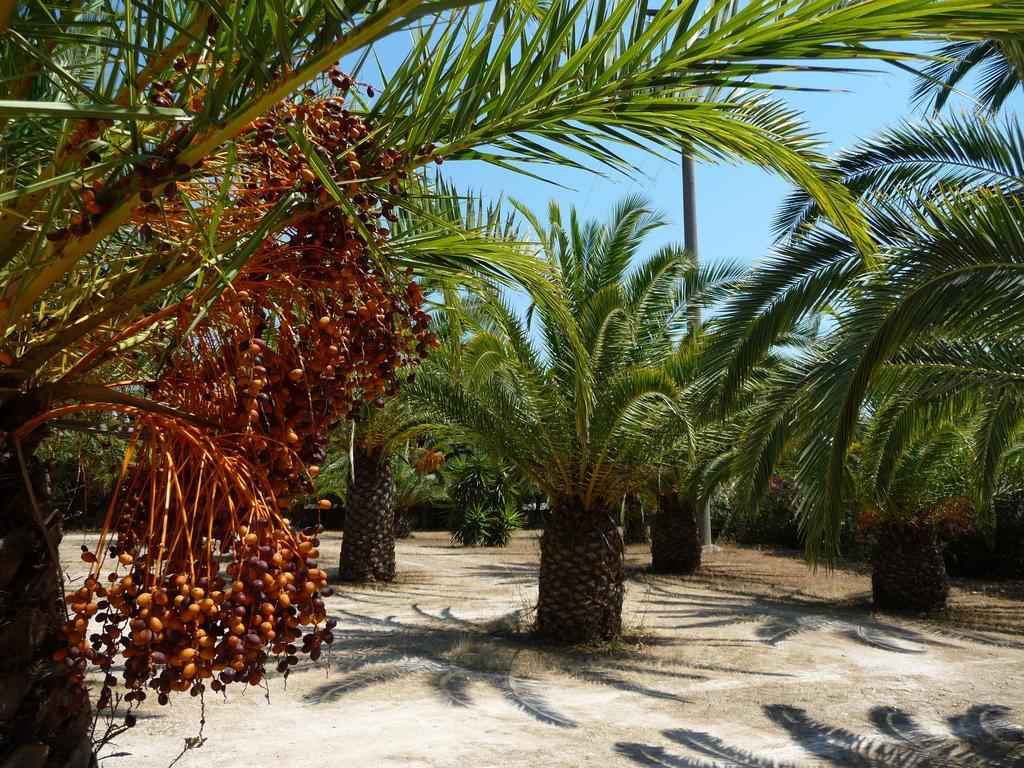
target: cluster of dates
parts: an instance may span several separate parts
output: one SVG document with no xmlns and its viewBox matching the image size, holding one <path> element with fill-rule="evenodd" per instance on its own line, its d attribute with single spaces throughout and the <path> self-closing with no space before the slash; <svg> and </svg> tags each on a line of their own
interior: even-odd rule
<svg viewBox="0 0 1024 768">
<path fill-rule="evenodd" d="M 135 413 L 135 434 L 98 551 L 82 553 L 94 566 L 85 583 L 66 596 L 71 610 L 55 660 L 73 685 L 80 688 L 91 664 L 105 674 L 98 706 L 109 705 L 116 687 L 128 688 L 128 703 L 143 701 L 151 689 L 164 704 L 172 691 L 222 690 L 231 683 L 260 684 L 271 665 L 285 675 L 303 653 L 315 661 L 332 638 L 333 622 L 326 617 L 327 575 L 317 564 L 317 528 L 295 533 L 284 516 L 292 498 L 312 491 L 330 434 L 363 403 L 393 394 L 406 367 L 418 363 L 438 341 L 429 331 L 423 295 L 410 273 L 388 269 L 386 258 L 395 195 L 404 176 L 399 151 L 375 147 L 370 126 L 347 109 L 344 94 L 322 98 L 308 91 L 252 123 L 233 147 L 231 205 L 219 207 L 224 180 L 213 157 L 204 170 L 154 167 L 142 174 L 143 189 L 160 189 L 161 200 L 148 195 L 132 214 L 142 243 L 180 241 L 181 234 L 216 216 L 218 236 L 225 240 L 247 238 L 286 195 L 300 194 L 305 202 L 283 225 L 262 238 L 242 267 L 196 319 L 194 298 L 182 304 L 178 315 L 163 316 L 157 338 L 171 351 L 160 373 L 145 383 L 147 397 L 201 419 L 213 438 L 198 427 Z M 118 658 L 124 663 L 120 682 L 112 672 Z M 322 183 L 325 167 L 333 183 Z M 104 561 L 115 565 L 103 576 Z"/>
<path fill-rule="evenodd" d="M 72 614 L 63 628 L 66 645 L 54 654 L 54 659 L 66 672 L 71 684 L 81 688 L 89 663 L 103 671 L 104 683 L 96 706 L 109 707 L 115 687 L 127 688 L 126 703 L 145 701 L 149 687 L 163 705 L 172 691 L 188 691 L 197 696 L 208 688 L 218 692 L 233 681 L 260 684 L 275 656 L 277 671 L 285 674 L 298 660 L 299 648 L 315 660 L 321 655 L 321 646 L 332 643 L 334 621 L 326 618 L 324 599 L 329 593 L 325 573 L 316 566 L 316 531 L 308 530 L 296 539 L 283 530 L 264 525 L 251 530 L 242 525 L 230 550 L 234 556 L 224 576 L 197 575 L 185 567 L 171 567 L 155 583 L 146 561 L 154 555 L 148 548 L 133 556 L 114 544 L 108 552 L 115 565 L 104 581 L 94 574 L 66 597 Z M 122 682 L 111 672 L 117 659 L 123 660 Z M 82 558 L 94 563 L 97 556 L 83 547 Z"/>
</svg>

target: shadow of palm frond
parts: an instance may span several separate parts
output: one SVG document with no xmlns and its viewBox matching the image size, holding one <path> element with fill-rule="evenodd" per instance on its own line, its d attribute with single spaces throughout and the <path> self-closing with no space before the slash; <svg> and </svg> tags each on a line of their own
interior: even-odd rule
<svg viewBox="0 0 1024 768">
<path fill-rule="evenodd" d="M 910 654 L 923 654 L 931 647 L 956 648 L 952 643 L 975 643 L 1001 648 L 1024 649 L 1024 642 L 934 625 L 924 625 L 915 629 L 873 619 L 861 611 L 845 610 L 759 597 L 736 595 L 714 595 L 701 592 L 678 592 L 648 581 L 649 594 L 643 601 L 654 608 L 647 609 L 647 615 L 664 618 L 692 619 L 686 623 L 672 625 L 673 629 L 691 630 L 732 626 L 739 623 L 759 624 L 753 633 L 759 641 L 771 646 L 776 646 L 801 634 L 814 631 L 829 631 L 836 632 L 860 644 L 893 653 Z"/>
<path fill-rule="evenodd" d="M 962 628 L 969 633 L 980 631 L 1004 633 L 1019 636 L 1024 635 L 1024 603 L 1007 605 L 967 606 L 955 603 L 947 608 L 946 615 L 950 627 Z"/>
<path fill-rule="evenodd" d="M 823 724 L 809 717 L 805 711 L 794 707 L 770 706 L 765 708 L 766 713 L 807 750 L 837 765 L 906 766 L 947 766 L 951 768 L 1008 768 L 1012 766 L 1024 766 L 1024 729 L 1006 722 L 1010 709 L 1001 706 L 983 704 L 973 706 L 962 714 L 947 718 L 948 734 L 937 735 L 924 731 L 910 714 L 892 707 L 876 707 L 869 712 L 869 719 L 886 740 L 857 734 L 847 729 Z"/>
<path fill-rule="evenodd" d="M 878 733 L 860 734 L 846 728 L 831 726 L 811 718 L 805 710 L 790 706 L 768 705 L 764 709 L 769 718 L 787 732 L 792 741 L 816 758 L 832 766 L 864 768 L 1021 768 L 1024 764 L 1024 728 L 1007 722 L 1010 709 L 996 705 L 980 704 L 947 719 L 947 734 L 936 734 L 923 730 L 911 715 L 897 708 L 877 707 L 869 711 L 869 719 Z M 799 763 L 777 761 L 770 756 L 733 746 L 705 732 L 678 729 L 665 731 L 665 737 L 692 752 L 693 756 L 677 754 L 657 745 L 621 742 L 615 746 L 619 754 L 642 766 L 680 768 L 713 768 L 724 765 L 748 768 L 799 768 Z"/>
<path fill-rule="evenodd" d="M 400 622 L 393 616 L 379 618 L 340 610 L 343 620 L 367 629 L 338 632 L 333 649 L 341 652 L 343 659 L 332 665 L 332 670 L 342 673 L 341 680 L 328 680 L 305 695 L 305 699 L 314 705 L 334 702 L 356 691 L 394 681 L 416 674 L 426 675 L 435 691 L 451 706 L 466 708 L 473 706 L 471 687 L 479 682 L 499 692 L 521 711 L 542 722 L 568 728 L 575 727 L 575 722 L 560 713 L 545 700 L 543 683 L 513 674 L 518 650 L 505 645 L 500 639 L 479 632 L 455 631 Z M 438 622 L 443 620 L 423 610 L 422 613 Z M 488 646 L 483 649 L 476 649 L 481 642 Z"/>
<path fill-rule="evenodd" d="M 428 610 L 414 603 L 411 610 L 426 622 L 405 620 L 394 616 L 374 617 L 343 609 L 334 613 L 339 623 L 334 632 L 332 672 L 340 673 L 340 678 L 327 680 L 306 695 L 306 701 L 314 705 L 331 704 L 359 691 L 416 674 L 425 676 L 436 693 L 451 705 L 465 708 L 473 705 L 473 687 L 482 686 L 500 694 L 522 712 L 543 723 L 564 728 L 577 727 L 577 723 L 551 703 L 552 683 L 529 673 L 525 653 L 542 662 L 542 666 L 564 676 L 648 698 L 686 702 L 678 693 L 624 677 L 622 673 L 662 680 L 707 679 L 704 675 L 626 664 L 620 659 L 602 660 L 589 655 L 582 665 L 577 655 L 552 649 L 526 649 L 522 638 L 504 629 L 513 613 L 485 623 L 457 616 L 450 608 Z"/>
<path fill-rule="evenodd" d="M 440 622 L 453 622 L 464 626 L 475 627 L 479 626 L 476 622 L 458 617 L 453 614 L 450 607 L 446 607 L 441 610 L 439 615 L 434 614 L 421 607 L 418 603 L 414 603 L 410 606 L 416 613 L 428 619 Z"/>
<path fill-rule="evenodd" d="M 1024 641 L 995 637 L 972 631 L 965 631 L 943 626 L 928 626 L 925 631 L 936 636 L 962 642 L 971 642 L 994 647 L 1024 650 Z"/>
<path fill-rule="evenodd" d="M 583 669 L 577 669 L 571 674 L 579 679 L 611 687 L 625 692 L 638 694 L 646 697 L 683 703 L 688 703 L 688 700 L 678 694 L 653 688 L 631 681 L 613 673 L 601 670 Z"/>
<path fill-rule="evenodd" d="M 619 755 L 647 768 L 726 768 L 800 768 L 794 764 L 781 762 L 746 751 L 729 747 L 705 734 L 698 734 L 715 743 L 704 744 L 700 752 L 716 761 L 708 764 L 704 759 L 679 755 L 659 746 L 634 742 L 619 742 L 615 748 Z"/>
<path fill-rule="evenodd" d="M 468 708 L 472 703 L 469 692 L 469 688 L 472 681 L 472 677 L 459 668 L 444 670 L 436 682 L 438 688 L 449 702 L 457 707 Z"/>
<path fill-rule="evenodd" d="M 490 579 L 494 586 L 530 586 L 535 585 L 539 576 L 539 565 L 535 564 L 503 563 L 483 563 L 471 567 L 465 577 L 477 580 L 481 577 Z"/>
<path fill-rule="evenodd" d="M 609 669 L 640 674 L 648 674 L 654 672 L 660 677 L 699 681 L 704 681 L 709 679 L 709 675 L 691 672 L 676 672 L 665 669 L 660 666 L 653 667 L 636 664 L 629 664 L 618 662 L 607 662 L 603 665 Z"/>
<path fill-rule="evenodd" d="M 1016 766 L 1024 765 L 1024 727 L 1007 723 L 1006 718 L 1012 713 L 1009 708 L 996 705 L 979 705 L 972 708 L 962 715 L 950 717 L 948 721 L 951 732 L 977 754 L 991 760 L 996 760 L 1011 754 L 1016 756 Z"/>
<path fill-rule="evenodd" d="M 520 709 L 541 722 L 551 725 L 568 728 L 575 728 L 577 724 L 572 720 L 560 713 L 548 704 L 544 697 L 545 693 L 542 689 L 542 684 L 533 680 L 507 675 L 504 681 L 506 697 Z"/>
</svg>

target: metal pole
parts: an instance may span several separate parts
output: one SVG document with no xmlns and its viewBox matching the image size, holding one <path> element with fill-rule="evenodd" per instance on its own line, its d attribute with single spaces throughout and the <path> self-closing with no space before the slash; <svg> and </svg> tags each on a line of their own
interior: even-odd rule
<svg viewBox="0 0 1024 768">
<path fill-rule="evenodd" d="M 693 257 L 695 261 L 699 261 L 695 180 L 695 164 L 692 156 L 688 154 L 685 147 L 681 151 L 682 181 L 682 196 L 684 245 Z M 700 324 L 699 309 L 698 314 L 695 318 L 695 326 Z"/>
<path fill-rule="evenodd" d="M 695 163 L 693 157 L 687 152 L 687 148 L 683 147 L 681 151 L 682 185 L 683 226 L 684 234 L 684 246 L 694 259 L 695 263 L 699 263 L 696 198 L 695 175 Z M 702 505 L 701 525 L 704 547 L 712 547 L 710 508 L 710 504 L 706 502 Z M 692 330 L 696 332 L 700 328 L 702 317 L 698 306 L 695 311 L 691 326 Z"/>
</svg>

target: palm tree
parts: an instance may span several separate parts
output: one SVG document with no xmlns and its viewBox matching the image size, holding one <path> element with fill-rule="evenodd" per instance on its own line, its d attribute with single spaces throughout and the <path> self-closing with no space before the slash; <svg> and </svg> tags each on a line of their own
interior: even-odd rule
<svg viewBox="0 0 1024 768">
<path fill-rule="evenodd" d="M 618 143 L 647 147 L 690 145 L 701 158 L 726 155 L 770 166 L 811 191 L 821 204 L 863 246 L 859 218 L 844 194 L 816 166 L 822 159 L 794 114 L 772 100 L 739 94 L 714 104 L 696 104 L 682 94 L 709 85 L 737 85 L 789 70 L 791 58 L 903 57 L 901 52 L 838 45 L 946 34 L 970 40 L 1021 28 L 1019 13 L 996 0 L 937 0 L 909 15 L 901 2 L 840 4 L 755 0 L 740 18 L 709 36 L 699 34 L 707 22 L 694 1 L 661 11 L 643 24 L 633 3 L 529 3 L 473 5 L 441 2 L 337 3 L 253 0 L 222 14 L 208 4 L 187 0 L 164 4 L 0 4 L 0 322 L 0 406 L 5 439 L 0 474 L 6 481 L 4 524 L 25 529 L 27 565 L 9 577 L 10 611 L 33 607 L 33 621 L 51 628 L 23 647 L 26 659 L 39 660 L 43 643 L 57 643 L 49 609 L 57 600 L 56 580 L 33 576 L 56 571 L 52 533 L 43 533 L 32 477 L 32 450 L 68 401 L 82 414 L 111 409 L 143 435 L 219 441 L 223 451 L 236 448 L 207 417 L 188 413 L 188 407 L 209 412 L 216 403 L 173 384 L 192 340 L 229 331 L 231 288 L 254 269 L 251 262 L 315 215 L 344 224 L 383 270 L 374 246 L 386 229 L 366 213 L 381 207 L 417 210 L 423 167 L 443 159 L 482 159 L 501 165 L 581 157 L 623 168 Z M 39 723 L 38 712 L 51 713 L 50 721 L 4 740 L 6 750 L 51 750 L 48 761 L 56 766 L 85 745 L 82 688 L 64 709 L 50 704 L 66 694 L 51 676 L 33 680 L 12 723 Z M 471 265 L 494 276 L 484 245 L 439 223 L 435 233 L 390 254 L 392 266 L 430 267 L 448 274 Z M 426 27 L 373 104 L 368 87 L 331 66 L 358 58 L 380 39 L 414 26 Z M 360 143 L 352 150 L 340 134 L 322 154 L 284 113 L 308 97 L 319 121 L 333 107 L 311 101 L 343 97 Z M 260 462 L 239 456 L 255 474 L 247 495 L 287 498 L 289 481 L 259 473 Z M 293 153 L 298 163 L 271 188 L 257 174 L 270 150 Z M 311 462 L 325 436 L 308 433 L 310 450 L 301 462 Z M 274 306 L 305 313 L 308 302 L 289 300 Z M 297 473 L 297 460 L 283 454 L 281 472 Z M 140 379 L 156 379 L 152 393 L 131 386 Z M 226 379 L 217 381 L 216 393 L 231 389 Z M 73 712 L 59 723 L 55 712 Z"/>
<path fill-rule="evenodd" d="M 528 317 L 538 326 L 535 335 L 499 294 L 492 291 L 475 300 L 474 312 L 481 320 L 455 354 L 439 356 L 406 392 L 489 452 L 504 458 L 547 494 L 552 515 L 542 536 L 537 631 L 568 643 L 615 637 L 620 632 L 623 589 L 622 539 L 617 526 L 621 498 L 644 487 L 661 461 L 669 455 L 682 421 L 677 404 L 683 392 L 669 368 L 697 297 L 686 290 L 702 284 L 681 248 L 667 247 L 644 259 L 637 258 L 644 236 L 665 223 L 638 198 L 626 198 L 604 222 L 581 222 L 573 210 L 566 221 L 553 204 L 547 228 L 526 211 L 539 236 L 554 288 L 554 296 L 536 295 Z"/>
<path fill-rule="evenodd" d="M 709 508 L 709 501 L 715 487 L 726 481 L 728 461 L 742 422 L 732 415 L 724 417 L 718 415 L 713 406 L 714 389 L 709 387 L 702 371 L 707 348 L 715 333 L 713 324 L 701 327 L 691 321 L 686 335 L 666 367 L 681 390 L 675 406 L 687 428 L 679 433 L 664 463 L 650 483 L 648 493 L 657 501 L 657 512 L 651 526 L 652 571 L 686 575 L 693 572 L 701 565 L 706 530 L 701 523 L 701 511 Z M 714 303 L 733 292 L 742 274 L 740 268 L 726 265 L 712 269 L 704 268 L 701 283 L 688 286 L 688 294 L 695 299 L 693 314 L 699 314 L 700 305 Z"/>
<path fill-rule="evenodd" d="M 944 608 L 949 590 L 942 545 L 944 538 L 960 534 L 973 526 L 976 513 L 969 498 L 970 436 L 977 424 L 971 424 L 972 406 L 952 403 L 942 397 L 933 397 L 929 405 L 919 402 L 909 410 L 902 394 L 891 393 L 878 400 L 869 421 L 860 430 L 862 436 L 851 451 L 850 470 L 860 525 L 873 533 L 872 572 L 873 604 L 882 609 L 925 611 Z"/>
<path fill-rule="evenodd" d="M 625 496 L 623 500 L 622 519 L 624 544 L 628 545 L 639 544 L 645 544 L 649 542 L 649 535 L 644 513 L 643 501 L 640 495 L 636 493 L 630 493 Z"/>
<path fill-rule="evenodd" d="M 438 467 L 433 464 L 433 459 L 444 460 L 444 454 L 432 448 L 412 452 L 408 449 L 394 458 L 393 467 L 396 488 L 395 505 L 395 539 L 411 538 L 413 534 L 413 516 L 416 511 L 443 503 L 446 497 Z M 426 466 L 422 463 L 425 458 L 431 461 Z"/>
<path fill-rule="evenodd" d="M 392 581 L 395 576 L 395 548 L 396 490 L 393 466 L 396 450 L 403 444 L 421 434 L 427 426 L 422 418 L 411 411 L 403 397 L 392 397 L 379 406 L 366 406 L 353 422 L 350 451 L 350 471 L 345 508 L 345 521 L 338 577 L 343 581 Z"/>
<path fill-rule="evenodd" d="M 428 426 L 420 416 L 410 411 L 399 392 L 357 409 L 352 425 L 345 521 L 338 578 L 344 581 L 391 581 L 395 578 L 396 498 L 393 466 L 396 449 L 413 438 L 424 433 Z M 507 262 L 527 266 L 518 256 L 522 246 L 514 219 L 503 214 L 499 205 L 487 203 L 479 196 L 460 196 L 452 186 L 440 181 L 431 189 L 423 189 L 414 211 L 401 212 L 393 223 L 394 251 L 400 255 L 405 251 L 421 258 L 428 256 L 434 262 L 457 258 L 461 250 L 481 256 L 488 250 L 498 257 L 496 264 Z M 519 273 L 525 280 L 537 279 L 530 271 L 520 269 Z M 460 278 L 463 283 L 472 282 L 473 276 L 468 271 Z M 445 291 L 445 283 L 437 283 L 438 290 Z M 430 283 L 425 283 L 427 292 L 434 291 Z M 467 243 L 466 234 L 476 234 Z"/>
<path fill-rule="evenodd" d="M 657 573 L 686 574 L 692 573 L 700 567 L 702 557 L 703 537 L 698 518 L 698 510 L 694 500 L 677 492 L 667 491 L 657 496 L 658 508 L 651 526 L 651 542 L 652 570 Z"/>
<path fill-rule="evenodd" d="M 666 499 L 660 506 L 672 511 L 663 518 L 661 529 L 666 536 L 670 535 L 677 539 L 678 546 L 659 547 L 660 557 L 654 557 L 666 570 L 687 573 L 699 567 L 700 553 L 693 554 L 692 537 L 686 527 L 689 520 L 689 513 L 679 511 L 677 502 Z M 684 246 L 699 265 L 699 243 L 696 179 L 696 163 L 692 152 L 685 146 L 680 150 L 681 164 L 681 192 L 683 235 Z M 709 31 L 715 31 L 735 16 L 740 9 L 738 0 L 720 4 L 714 19 L 709 27 Z M 702 547 L 712 547 L 711 514 L 709 504 L 704 503 L 700 516 Z M 684 561 L 670 565 L 666 558 L 672 553 L 681 551 L 690 553 Z M 713 101 L 721 97 L 722 90 L 714 87 L 702 94 L 706 100 Z M 699 330 L 701 323 L 701 314 L 697 310 L 692 323 L 694 330 Z M 683 527 L 676 523 L 666 528 L 670 519 L 683 521 Z"/>
<path fill-rule="evenodd" d="M 859 197 L 880 248 L 871 260 L 864 260 L 806 198 L 797 194 L 783 210 L 784 234 L 771 261 L 751 274 L 742 292 L 723 313 L 721 384 L 725 399 L 784 334 L 817 319 L 818 332 L 783 363 L 750 413 L 748 426 L 735 456 L 750 501 L 760 496 L 776 463 L 786 455 L 799 458 L 797 481 L 802 527 L 810 554 L 836 555 L 843 508 L 852 499 L 858 468 L 850 463 L 866 433 L 877 444 L 876 473 L 868 473 L 875 503 L 892 508 L 890 485 L 901 455 L 919 445 L 930 445 L 940 463 L 955 454 L 942 438 L 953 424 L 969 435 L 971 504 L 985 515 L 1017 450 L 1021 436 L 1020 341 L 1024 327 L 1024 313 L 1015 298 L 1024 286 L 1023 134 L 1015 118 L 998 121 L 964 117 L 941 122 L 903 123 L 837 158 L 847 184 Z M 934 538 L 927 533 L 913 547 L 905 535 L 900 558 L 934 562 Z M 891 604 L 912 605 L 915 580 L 906 582 L 904 599 L 885 598 Z"/>
<path fill-rule="evenodd" d="M 700 566 L 703 541 L 700 509 L 703 497 L 698 491 L 701 467 L 697 454 L 715 450 L 707 439 L 707 420 L 703 418 L 697 401 L 700 348 L 703 339 L 702 330 L 696 319 L 700 313 L 699 303 L 695 301 L 688 320 L 687 332 L 679 344 L 666 368 L 680 390 L 674 405 L 681 417 L 679 434 L 659 467 L 650 473 L 647 490 L 657 508 L 651 524 L 651 569 L 657 573 L 690 574 Z M 718 286 L 727 288 L 729 275 L 718 274 Z M 686 290 L 686 296 L 695 296 L 695 287 L 691 281 Z M 686 252 L 696 265 L 696 258 L 688 247 Z M 663 347 L 659 354 L 666 356 Z M 663 311 L 672 309 L 669 304 Z"/>
<path fill-rule="evenodd" d="M 84 765 L 91 762 L 90 715 L 80 677 L 89 661 L 109 665 L 109 658 L 86 646 L 81 611 L 70 626 L 54 607 L 62 603 L 55 551 L 61 520 L 48 516 L 31 452 L 57 416 L 114 411 L 123 421 L 108 432 L 127 439 L 137 463 L 117 480 L 139 481 L 176 446 L 178 468 L 202 466 L 206 481 L 198 493 L 180 474 L 175 507 L 199 509 L 198 498 L 232 504 L 231 494 L 242 493 L 263 522 L 281 523 L 269 507 L 277 484 L 215 433 L 209 418 L 181 411 L 178 397 L 144 398 L 138 386 L 108 387 L 100 383 L 148 378 L 157 389 L 168 383 L 157 361 L 168 353 L 167 333 L 181 332 L 198 344 L 222 317 L 220 279 L 250 278 L 241 268 L 267 235 L 299 210 L 284 198 L 262 226 L 241 226 L 255 206 L 249 194 L 207 196 L 212 186 L 252 171 L 253 118 L 261 117 L 321 68 L 318 55 L 371 41 L 396 17 L 392 11 L 361 16 L 356 28 L 322 36 L 310 47 L 310 33 L 325 21 L 322 8 L 295 25 L 277 28 L 255 5 L 234 16 L 232 29 L 222 29 L 204 3 L 184 5 L 170 13 L 132 8 L 132 19 L 118 18 L 129 9 L 72 4 L 55 16 L 38 6 L 0 6 L 4 74 L 0 118 L 3 132 L 2 193 L 3 386 L 0 402 L 6 434 L 1 461 L 5 495 L 1 527 L 13 567 L 4 571 L 3 646 L 20 649 L 3 660 L 22 670 L 14 696 L 8 699 L 0 759 L 17 764 Z M 60 644 L 70 645 L 63 674 L 53 674 L 45 657 Z M 206 524 L 198 513 L 169 540 L 193 538 L 189 526 Z M 139 688 L 141 670 L 128 663 L 124 679 Z M 104 426 L 77 420 L 61 427 L 98 430 Z M 300 48 L 312 54 L 303 67 L 294 67 Z M 188 179 L 203 161 L 210 163 L 199 177 Z M 223 394 L 221 379 L 205 395 Z M 244 38 L 256 47 L 232 50 Z M 81 406 L 60 406 L 62 401 L 84 401 Z M 183 439 L 202 452 L 189 454 Z M 107 684 L 99 701 L 111 700 Z M 136 428 L 125 436 L 125 420 Z"/>
</svg>

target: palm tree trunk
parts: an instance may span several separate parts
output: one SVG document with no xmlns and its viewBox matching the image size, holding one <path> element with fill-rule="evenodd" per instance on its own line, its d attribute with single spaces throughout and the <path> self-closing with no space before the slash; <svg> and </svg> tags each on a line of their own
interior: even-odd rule
<svg viewBox="0 0 1024 768">
<path fill-rule="evenodd" d="M 875 547 L 872 559 L 872 580 L 873 602 L 877 608 L 893 610 L 927 611 L 944 608 L 948 595 L 949 585 L 941 546 L 933 529 L 926 527 L 887 523 L 880 526 L 876 534 Z"/>
<path fill-rule="evenodd" d="M 580 505 L 557 501 L 552 504 L 551 515 L 541 539 L 541 550 L 537 628 L 539 634 L 561 642 L 574 643 L 610 640 L 620 635 L 624 582 L 623 543 L 615 517 L 609 509 L 584 510 Z"/>
<path fill-rule="evenodd" d="M 32 493 L 28 491 L 21 459 L 10 442 L 0 447 L 0 765 L 30 768 L 90 768 L 96 765 L 91 739 L 92 711 L 84 686 L 70 684 L 65 676 L 57 674 L 51 656 L 59 646 L 59 634 L 64 618 L 59 568 L 54 556 L 61 539 L 60 515 L 43 516 L 39 506 L 47 496 L 44 477 L 30 457 L 39 439 L 38 433 L 35 440 L 22 442 L 22 457 L 26 460 Z M 27 418 L 20 405 L 8 403 L 0 420 L 6 431 Z"/>
<path fill-rule="evenodd" d="M 391 466 L 390 455 L 386 452 L 366 451 L 357 446 L 354 452 L 354 477 L 348 489 L 339 573 L 341 581 L 392 581 L 395 576 L 395 487 Z"/>
<path fill-rule="evenodd" d="M 647 543 L 649 539 L 644 517 L 642 501 L 636 493 L 629 493 L 625 498 L 623 520 L 623 536 L 625 545 L 643 544 Z"/>
<path fill-rule="evenodd" d="M 404 539 L 412 537 L 412 514 L 411 510 L 395 510 L 395 522 L 394 526 L 396 539 Z"/>
<path fill-rule="evenodd" d="M 659 573 L 688 574 L 697 570 L 700 566 L 702 553 L 701 532 L 696 515 L 696 507 L 693 502 L 681 500 L 676 494 L 659 496 L 659 507 L 651 526 L 652 570 Z"/>
</svg>

